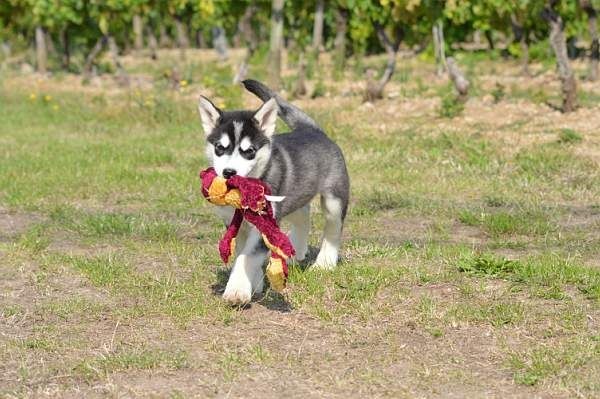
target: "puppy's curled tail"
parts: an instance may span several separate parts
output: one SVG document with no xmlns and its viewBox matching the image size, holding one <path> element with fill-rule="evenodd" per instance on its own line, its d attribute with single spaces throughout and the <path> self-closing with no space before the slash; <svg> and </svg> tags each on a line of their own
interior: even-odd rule
<svg viewBox="0 0 600 399">
<path fill-rule="evenodd" d="M 279 115 L 282 119 L 292 130 L 300 127 L 308 127 L 323 131 L 314 120 L 298 108 L 290 103 L 286 101 L 264 84 L 258 81 L 251 79 L 241 81 L 245 88 L 266 103 L 271 98 L 275 98 L 279 108 Z"/>
</svg>

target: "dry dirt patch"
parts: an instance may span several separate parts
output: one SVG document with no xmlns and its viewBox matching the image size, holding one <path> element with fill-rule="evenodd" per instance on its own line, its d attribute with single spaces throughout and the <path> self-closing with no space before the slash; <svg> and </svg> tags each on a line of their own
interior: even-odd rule
<svg viewBox="0 0 600 399">
<path fill-rule="evenodd" d="M 5 241 L 12 241 L 13 239 L 27 231 L 29 227 L 44 220 L 44 217 L 31 213 L 17 212 L 11 211 L 6 208 L 0 206 L 0 242 Z"/>
</svg>

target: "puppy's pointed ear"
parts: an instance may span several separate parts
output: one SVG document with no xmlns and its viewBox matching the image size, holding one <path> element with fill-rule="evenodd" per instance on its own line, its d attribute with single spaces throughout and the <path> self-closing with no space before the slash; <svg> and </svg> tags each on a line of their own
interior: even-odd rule
<svg viewBox="0 0 600 399">
<path fill-rule="evenodd" d="M 222 114 L 222 111 L 217 108 L 212 102 L 205 97 L 201 95 L 198 106 L 198 110 L 200 115 L 203 128 L 205 135 L 208 136 L 217 125 L 218 121 Z"/>
<path fill-rule="evenodd" d="M 254 115 L 254 118 L 259 128 L 269 137 L 273 135 L 275 131 L 278 109 L 278 107 L 275 99 L 271 98 L 266 102 L 258 109 Z"/>
</svg>

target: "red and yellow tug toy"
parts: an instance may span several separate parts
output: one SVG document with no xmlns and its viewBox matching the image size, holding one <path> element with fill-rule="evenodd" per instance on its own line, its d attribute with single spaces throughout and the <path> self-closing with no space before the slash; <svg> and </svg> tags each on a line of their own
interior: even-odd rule
<svg viewBox="0 0 600 399">
<path fill-rule="evenodd" d="M 236 209 L 232 220 L 219 244 L 219 252 L 222 259 L 226 264 L 235 250 L 235 240 L 244 219 L 256 227 L 262 235 L 265 245 L 271 250 L 271 256 L 266 270 L 266 274 L 272 288 L 280 293 L 285 287 L 288 274 L 287 259 L 295 255 L 294 249 L 287 235 L 279 229 L 277 222 L 274 216 L 272 206 L 266 197 L 271 195 L 271 189 L 267 184 L 256 178 L 243 177 L 235 175 L 228 179 L 218 176 L 213 167 L 200 172 L 200 177 L 202 184 L 202 193 L 207 200 L 215 205 L 226 206 L 231 206 Z"/>
</svg>

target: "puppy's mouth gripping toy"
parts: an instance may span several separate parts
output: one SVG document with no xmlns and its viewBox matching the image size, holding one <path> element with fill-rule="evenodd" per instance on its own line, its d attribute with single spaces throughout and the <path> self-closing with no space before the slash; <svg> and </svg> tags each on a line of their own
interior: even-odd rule
<svg viewBox="0 0 600 399">
<path fill-rule="evenodd" d="M 274 216 L 273 209 L 270 201 L 271 191 L 270 187 L 259 179 L 239 176 L 235 175 L 228 179 L 218 176 L 213 167 L 199 172 L 202 185 L 202 193 L 209 202 L 221 206 L 232 206 L 235 210 L 232 220 L 219 244 L 219 250 L 222 261 L 227 263 L 235 250 L 235 240 L 244 219 L 255 226 L 261 234 L 265 244 L 271 252 L 270 260 L 266 269 L 266 274 L 272 288 L 280 293 L 285 288 L 288 274 L 287 259 L 295 255 L 295 251 L 287 235 L 281 231 Z"/>
</svg>

